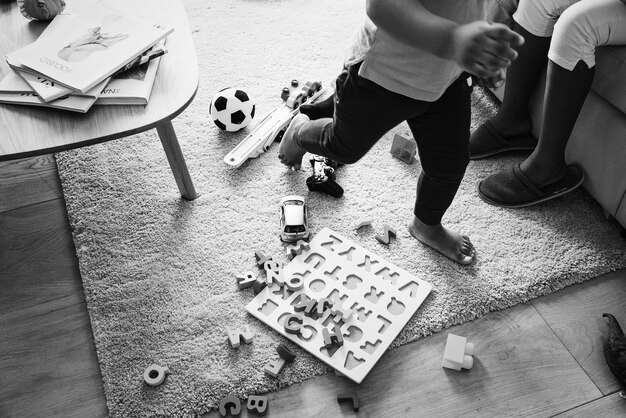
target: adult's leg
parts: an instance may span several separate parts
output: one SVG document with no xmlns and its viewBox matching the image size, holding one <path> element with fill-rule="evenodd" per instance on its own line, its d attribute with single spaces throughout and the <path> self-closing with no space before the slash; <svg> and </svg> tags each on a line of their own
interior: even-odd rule
<svg viewBox="0 0 626 418">
<path fill-rule="evenodd" d="M 516 11 L 513 16 L 513 29 L 525 38 L 524 44 L 518 48 L 518 57 L 511 64 L 507 70 L 505 89 L 502 104 L 495 116 L 474 131 L 470 139 L 470 153 L 473 159 L 483 158 L 507 150 L 522 149 L 532 150 L 538 141 L 531 135 L 531 120 L 529 114 L 529 102 L 541 74 L 546 65 L 548 52 L 554 27 L 558 17 L 568 6 L 580 0 L 521 0 Z"/>
<path fill-rule="evenodd" d="M 566 165 L 564 157 L 566 145 L 592 82 L 594 73 L 596 47 L 603 45 L 626 44 L 626 6 L 619 0 L 582 0 L 565 11 L 558 20 L 550 48 L 546 90 L 544 98 L 541 133 L 538 146 L 528 158 L 512 171 L 497 173 L 482 181 L 478 189 L 481 197 L 490 203 L 502 206 L 523 207 L 560 196 L 573 190 L 581 184 L 585 175 L 579 167 Z"/>
<path fill-rule="evenodd" d="M 566 174 L 565 149 L 574 126 L 593 80 L 595 65 L 595 51 L 598 46 L 616 44 L 626 44 L 626 5 L 619 0 L 583 0 L 565 11 L 556 24 L 552 44 L 550 49 L 540 137 L 538 145 L 532 154 L 519 166 L 532 183 L 541 188 L 562 178 Z"/>
<path fill-rule="evenodd" d="M 452 259 L 462 264 L 470 264 L 474 259 L 474 248 L 468 237 L 448 229 L 441 224 L 442 218 L 452 202 L 463 178 L 469 159 L 468 143 L 470 122 L 471 90 L 464 75 L 449 87 L 441 98 L 430 104 L 425 112 L 407 121 L 417 143 L 422 170 L 418 181 L 413 221 L 409 226 L 409 231 L 414 237 Z"/>
</svg>

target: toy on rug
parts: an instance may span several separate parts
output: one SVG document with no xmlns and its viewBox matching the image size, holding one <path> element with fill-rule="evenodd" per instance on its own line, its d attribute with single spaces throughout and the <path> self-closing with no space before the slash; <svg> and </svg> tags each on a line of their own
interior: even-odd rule
<svg viewBox="0 0 626 418">
<path fill-rule="evenodd" d="M 17 0 L 20 11 L 23 16 L 30 20 L 51 20 L 63 11 L 66 5 L 65 1 L 61 0 Z"/>
<path fill-rule="evenodd" d="M 165 379 L 166 375 L 170 373 L 169 369 L 166 367 L 160 366 L 156 364 L 152 364 L 145 369 L 143 377 L 146 383 L 151 386 L 157 386 L 163 383 Z"/>
<path fill-rule="evenodd" d="M 249 313 L 356 383 L 360 383 L 380 358 L 430 293 L 432 286 L 328 228 L 324 228 L 309 242 L 308 247 L 300 247 L 290 262 L 284 265 L 279 275 L 273 272 L 271 280 L 266 280 L 266 285 L 245 308 Z M 270 365 L 266 372 L 278 374 L 285 358 Z"/>
<path fill-rule="evenodd" d="M 466 369 L 471 369 L 473 365 L 474 344 L 466 341 L 466 337 L 459 336 L 452 334 L 448 334 L 442 365 L 442 367 L 453 369 L 459 371 L 463 368 Z"/>
<path fill-rule="evenodd" d="M 358 394 L 355 392 L 344 392 L 346 393 L 342 393 L 337 396 L 337 401 L 341 403 L 342 402 L 349 402 L 353 405 L 352 406 L 354 412 L 358 412 L 360 407 L 359 402 Z"/>
<path fill-rule="evenodd" d="M 213 97 L 209 106 L 209 112 L 215 124 L 222 130 L 230 132 L 236 132 L 248 126 L 253 119 L 255 115 L 256 106 L 247 93 L 242 88 L 225 88 L 216 93 Z"/>
<path fill-rule="evenodd" d="M 343 188 L 338 184 L 336 182 L 335 170 L 339 164 L 325 157 L 315 155 L 310 160 L 313 172 L 313 175 L 306 179 L 306 185 L 310 191 L 320 191 L 337 198 L 341 197 L 344 192 Z"/>
<path fill-rule="evenodd" d="M 310 233 L 308 227 L 308 214 L 306 202 L 303 196 L 292 195 L 281 198 L 280 205 L 280 239 L 284 242 L 296 242 L 300 240 L 308 240 Z"/>
<path fill-rule="evenodd" d="M 604 352 L 605 359 L 610 369 L 622 384 L 622 385 L 626 385 L 626 337 L 617 320 L 612 314 L 605 313 L 601 316 L 608 318 L 608 335 L 605 341 L 603 350 Z M 622 392 L 621 396 L 624 397 L 626 394 Z"/>
<path fill-rule="evenodd" d="M 267 151 L 273 142 L 281 140 L 282 136 L 293 118 L 299 111 L 299 106 L 304 103 L 313 103 L 320 98 L 325 92 L 320 82 L 307 82 L 301 87 L 297 80 L 292 80 L 291 88 L 286 87 L 283 92 L 282 97 L 285 103 L 272 111 L 260 120 L 250 133 L 231 151 L 223 158 L 224 162 L 232 167 L 236 168 L 243 164 L 247 159 L 255 158 Z"/>
<path fill-rule="evenodd" d="M 412 164 L 415 160 L 415 157 L 417 153 L 417 145 L 415 141 L 411 138 L 404 136 L 400 134 L 395 134 L 393 139 L 391 148 L 390 153 L 395 157 L 408 164 Z"/>
</svg>

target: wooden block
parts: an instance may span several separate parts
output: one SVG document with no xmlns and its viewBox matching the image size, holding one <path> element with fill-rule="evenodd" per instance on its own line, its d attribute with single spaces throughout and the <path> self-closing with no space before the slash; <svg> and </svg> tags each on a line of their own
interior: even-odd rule
<svg viewBox="0 0 626 418">
<path fill-rule="evenodd" d="M 340 347 L 343 345 L 344 341 L 342 332 L 339 326 L 335 325 L 331 334 L 327 327 L 322 328 L 323 341 L 324 343 L 323 347 L 327 349 L 331 348 L 334 344 Z"/>
<path fill-rule="evenodd" d="M 247 288 L 252 287 L 257 279 L 256 275 L 250 271 L 244 274 L 237 274 L 236 278 L 238 285 L 239 290 L 242 290 Z"/>
<path fill-rule="evenodd" d="M 358 231 L 362 228 L 366 227 L 367 226 L 371 226 L 372 224 L 372 220 L 368 219 L 364 219 L 366 220 L 361 220 L 357 225 L 355 229 Z"/>
<path fill-rule="evenodd" d="M 289 316 L 285 318 L 284 323 L 284 328 L 286 333 L 297 335 L 301 333 L 301 329 L 303 322 L 303 318 L 299 315 L 294 315 Z"/>
<path fill-rule="evenodd" d="M 260 278 L 256 278 L 258 279 L 253 283 L 253 290 L 255 294 L 259 294 L 267 285 L 267 282 L 264 280 Z"/>
<path fill-rule="evenodd" d="M 263 268 L 266 262 L 272 260 L 272 256 L 268 256 L 266 255 L 261 251 L 256 251 L 255 254 L 256 261 L 257 265 L 259 268 Z"/>
<path fill-rule="evenodd" d="M 296 244 L 292 246 L 288 246 L 287 249 L 287 257 L 291 260 L 305 251 L 309 251 L 310 247 L 309 243 L 303 240 L 298 240 Z"/>
<path fill-rule="evenodd" d="M 284 366 L 286 362 L 286 360 L 282 358 L 280 358 L 270 362 L 270 363 L 266 365 L 264 369 L 265 373 L 266 373 L 276 378 Z"/>
<path fill-rule="evenodd" d="M 247 403 L 247 409 L 249 413 L 254 413 L 260 415 L 264 415 L 267 413 L 269 404 L 267 396 L 263 396 L 249 395 Z"/>
<path fill-rule="evenodd" d="M 228 336 L 228 340 L 230 343 L 232 348 L 239 348 L 242 338 L 247 345 L 253 341 L 254 333 L 247 324 L 242 332 L 240 329 L 235 329 L 229 328 L 227 331 Z"/>
<path fill-rule="evenodd" d="M 474 344 L 467 342 L 465 337 L 458 336 L 453 334 L 448 334 L 442 365 L 442 367 L 453 369 L 459 371 L 463 368 L 470 369 L 473 365 Z"/>
<path fill-rule="evenodd" d="M 384 231 L 382 236 L 380 235 L 376 235 L 376 239 L 387 246 L 390 242 L 391 237 L 392 238 L 396 238 L 396 231 L 389 226 L 385 224 L 384 227 Z"/>
<path fill-rule="evenodd" d="M 359 400 L 358 396 L 356 392 L 344 392 L 346 393 L 339 394 L 337 397 L 338 402 L 350 402 L 352 403 L 352 407 L 354 412 L 358 412 L 359 410 L 360 405 L 359 404 Z"/>
<path fill-rule="evenodd" d="M 157 386 L 163 383 L 166 376 L 170 372 L 168 368 L 163 366 L 160 366 L 156 364 L 152 364 L 145 369 L 143 376 L 146 383 L 151 386 Z"/>
<path fill-rule="evenodd" d="M 228 414 L 232 416 L 239 415 L 241 412 L 241 404 L 240 400 L 236 397 L 232 396 L 226 396 L 220 400 L 219 407 L 219 412 L 222 417 L 224 417 Z"/>
<path fill-rule="evenodd" d="M 276 349 L 276 350 L 281 358 L 288 362 L 292 362 L 294 361 L 296 357 L 295 353 L 286 346 L 283 344 L 279 344 Z"/>
</svg>

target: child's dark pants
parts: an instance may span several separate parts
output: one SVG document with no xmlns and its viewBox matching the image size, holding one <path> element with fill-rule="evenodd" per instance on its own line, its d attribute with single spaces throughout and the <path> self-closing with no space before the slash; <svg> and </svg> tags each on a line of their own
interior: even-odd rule
<svg viewBox="0 0 626 418">
<path fill-rule="evenodd" d="M 466 80 L 468 75 L 464 73 L 434 102 L 419 101 L 390 91 L 358 75 L 359 64 L 348 69 L 338 77 L 335 98 L 335 111 L 333 121 L 329 118 L 315 120 L 305 123 L 295 137 L 298 145 L 308 152 L 327 157 L 336 161 L 349 164 L 358 161 L 384 134 L 403 121 L 407 121 L 417 143 L 422 170 L 417 185 L 417 193 L 414 215 L 423 222 L 430 225 L 438 224 L 451 203 L 463 178 L 469 159 L 468 147 L 471 112 L 471 89 Z"/>
</svg>

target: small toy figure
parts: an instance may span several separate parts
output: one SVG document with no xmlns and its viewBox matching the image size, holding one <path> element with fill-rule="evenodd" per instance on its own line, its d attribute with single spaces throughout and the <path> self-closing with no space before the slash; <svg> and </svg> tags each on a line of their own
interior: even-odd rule
<svg viewBox="0 0 626 418">
<path fill-rule="evenodd" d="M 342 196 L 344 192 L 343 188 L 336 183 L 334 171 L 338 167 L 337 163 L 325 157 L 315 155 L 310 161 L 313 171 L 313 175 L 307 178 L 306 183 L 309 190 L 314 191 L 320 191 L 338 198 Z"/>
<path fill-rule="evenodd" d="M 66 5 L 65 1 L 61 0 L 17 0 L 20 11 L 24 17 L 30 20 L 51 20 L 63 11 Z"/>
</svg>

